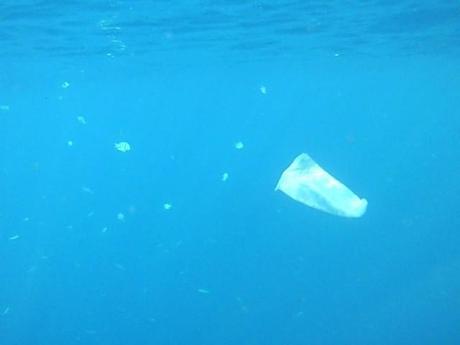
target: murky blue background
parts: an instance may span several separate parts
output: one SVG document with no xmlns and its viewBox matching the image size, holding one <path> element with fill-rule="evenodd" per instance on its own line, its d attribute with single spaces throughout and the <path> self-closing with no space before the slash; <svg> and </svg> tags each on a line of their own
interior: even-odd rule
<svg viewBox="0 0 460 345">
<path fill-rule="evenodd" d="M 252 344 L 256 345 L 355 344 L 460 344 L 459 174 L 460 170 L 460 5 L 454 1 L 231 1 L 3 1 L 0 5 L 0 337 L 1 345 L 57 344 Z M 304 206 L 273 190 L 281 173 L 300 152 L 305 152 L 370 203 L 366 214 L 360 219 L 338 218 Z M 126 141 L 132 146 L 129 152 L 116 151 L 114 143 Z M 245 145 L 240 151 L 234 145 L 240 141 Z"/>
</svg>

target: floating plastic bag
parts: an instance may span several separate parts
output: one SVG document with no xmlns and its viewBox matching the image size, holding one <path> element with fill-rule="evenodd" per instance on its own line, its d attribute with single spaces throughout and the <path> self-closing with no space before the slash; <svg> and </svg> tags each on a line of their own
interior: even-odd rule
<svg viewBox="0 0 460 345">
<path fill-rule="evenodd" d="M 346 217 L 360 217 L 365 213 L 367 206 L 367 200 L 360 198 L 343 184 L 324 170 L 306 153 L 302 153 L 296 158 L 287 169 L 283 172 L 275 190 L 280 190 L 292 198 L 308 206 L 336 215 Z"/>
</svg>

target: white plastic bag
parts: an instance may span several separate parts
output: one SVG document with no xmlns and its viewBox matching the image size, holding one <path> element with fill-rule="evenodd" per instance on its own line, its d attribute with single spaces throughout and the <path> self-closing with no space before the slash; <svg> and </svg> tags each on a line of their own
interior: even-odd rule
<svg viewBox="0 0 460 345">
<path fill-rule="evenodd" d="M 324 170 L 306 153 L 300 154 L 282 174 L 275 189 L 280 190 L 295 200 L 309 206 L 338 216 L 349 217 L 360 217 L 366 212 L 367 204 L 367 200 L 360 198 L 343 184 Z"/>
</svg>

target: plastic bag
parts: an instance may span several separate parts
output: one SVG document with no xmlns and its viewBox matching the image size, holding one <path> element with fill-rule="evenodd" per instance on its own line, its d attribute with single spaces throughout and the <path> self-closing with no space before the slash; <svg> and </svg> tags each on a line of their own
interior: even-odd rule
<svg viewBox="0 0 460 345">
<path fill-rule="evenodd" d="M 330 213 L 334 215 L 346 217 L 360 217 L 366 212 L 367 206 L 367 200 L 360 198 L 344 185 L 319 166 L 307 153 L 300 154 L 282 174 L 275 189 L 280 190 L 295 200 L 313 208 Z"/>
</svg>

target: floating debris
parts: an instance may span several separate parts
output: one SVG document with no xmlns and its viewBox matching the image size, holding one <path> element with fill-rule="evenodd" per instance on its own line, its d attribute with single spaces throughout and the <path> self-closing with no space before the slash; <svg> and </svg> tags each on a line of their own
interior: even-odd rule
<svg viewBox="0 0 460 345">
<path fill-rule="evenodd" d="M 114 144 L 115 149 L 116 149 L 121 152 L 127 152 L 131 150 L 131 147 L 129 143 L 127 142 L 119 142 Z"/>
<path fill-rule="evenodd" d="M 94 194 L 94 191 L 90 188 L 86 186 L 83 186 L 82 189 L 83 192 L 90 194 Z"/>
<path fill-rule="evenodd" d="M 114 25 L 113 20 L 111 19 L 101 19 L 98 23 L 101 30 L 107 31 L 112 31 L 112 33 L 116 32 L 121 30 L 121 27 L 119 26 Z"/>
<path fill-rule="evenodd" d="M 239 141 L 235 143 L 234 146 L 236 149 L 240 150 L 244 148 L 244 146 L 243 142 Z"/>
<path fill-rule="evenodd" d="M 361 217 L 366 211 L 368 203 L 366 199 L 359 197 L 355 194 L 347 187 L 327 172 L 320 166 L 306 153 L 301 153 L 282 174 L 276 187 L 275 190 L 280 190 L 295 200 L 313 208 L 338 216 L 356 218 Z"/>
<path fill-rule="evenodd" d="M 20 236 L 18 235 L 14 235 L 10 237 L 9 236 L 9 240 L 16 240 L 20 238 Z"/>
<path fill-rule="evenodd" d="M 296 318 L 299 318 L 304 316 L 304 312 L 302 311 L 300 311 L 294 314 L 295 319 Z"/>
<path fill-rule="evenodd" d="M 72 140 L 68 140 L 67 143 L 67 144 L 69 147 L 73 146 L 73 141 Z"/>
<path fill-rule="evenodd" d="M 88 124 L 87 123 L 86 119 L 82 116 L 77 116 L 77 120 L 80 124 L 84 125 Z"/>
<path fill-rule="evenodd" d="M 172 208 L 172 204 L 168 203 L 164 203 L 163 206 L 164 209 L 166 210 L 170 210 Z"/>
<path fill-rule="evenodd" d="M 196 290 L 198 291 L 196 292 L 203 294 L 210 294 L 210 291 L 206 289 L 200 288 Z"/>
<path fill-rule="evenodd" d="M 226 172 L 222 174 L 221 181 L 224 182 L 228 180 L 229 176 L 230 175 Z"/>
<path fill-rule="evenodd" d="M 126 270 L 125 266 L 119 263 L 114 263 L 114 267 L 118 269 L 119 270 L 124 271 Z"/>
<path fill-rule="evenodd" d="M 267 89 L 266 86 L 260 86 L 260 91 L 262 94 L 266 94 L 267 93 Z"/>
<path fill-rule="evenodd" d="M 120 211 L 117 215 L 117 219 L 120 221 L 124 221 L 125 219 L 125 215 L 122 213 Z"/>
<path fill-rule="evenodd" d="M 10 307 L 8 306 L 3 310 L 2 315 L 3 316 L 4 316 L 8 314 L 10 310 Z"/>
<path fill-rule="evenodd" d="M 0 111 L 8 111 L 10 110 L 10 106 L 8 105 L 0 105 Z"/>
<path fill-rule="evenodd" d="M 67 89 L 70 85 L 70 83 L 66 81 L 64 81 L 61 85 L 61 86 L 63 89 Z"/>
</svg>

